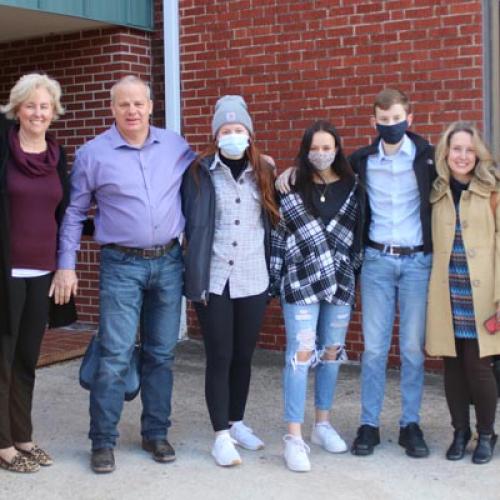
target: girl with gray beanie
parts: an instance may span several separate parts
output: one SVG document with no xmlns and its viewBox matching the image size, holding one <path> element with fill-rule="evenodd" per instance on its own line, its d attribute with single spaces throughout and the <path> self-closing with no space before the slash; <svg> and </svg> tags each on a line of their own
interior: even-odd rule
<svg viewBox="0 0 500 500">
<path fill-rule="evenodd" d="M 262 322 L 268 297 L 269 275 L 268 271 L 271 225 L 276 223 L 279 216 L 274 191 L 274 170 L 269 157 L 260 154 L 255 145 L 253 124 L 244 99 L 237 95 L 226 95 L 217 101 L 212 122 L 213 144 L 192 166 L 185 175 L 182 188 L 183 209 L 186 220 L 185 232 L 187 243 L 185 258 L 185 296 L 193 302 L 201 326 L 206 354 L 205 396 L 215 437 L 211 453 L 219 466 L 230 466 L 240 464 L 241 458 L 234 444 L 250 450 L 259 450 L 265 445 L 243 421 L 250 381 L 252 357 Z"/>
</svg>

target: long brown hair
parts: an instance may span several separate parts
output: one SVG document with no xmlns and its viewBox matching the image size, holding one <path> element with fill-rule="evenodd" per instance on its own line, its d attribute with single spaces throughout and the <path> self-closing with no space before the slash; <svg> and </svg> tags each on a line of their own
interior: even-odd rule
<svg viewBox="0 0 500 500">
<path fill-rule="evenodd" d="M 275 194 L 274 184 L 275 178 L 275 167 L 267 160 L 266 156 L 261 154 L 259 150 L 255 144 L 252 136 L 250 136 L 250 144 L 245 153 L 252 167 L 258 188 L 261 195 L 261 205 L 268 215 L 273 225 L 276 225 L 279 220 L 279 210 Z M 199 170 L 200 165 L 204 158 L 214 155 L 219 151 L 215 141 L 194 161 L 190 168 L 190 173 L 198 183 Z"/>
<path fill-rule="evenodd" d="M 340 136 L 334 126 L 328 120 L 317 120 L 309 127 L 304 132 L 295 164 L 297 168 L 296 182 L 294 188 L 300 195 L 307 209 L 315 216 L 320 216 L 312 201 L 315 169 L 308 157 L 314 136 L 318 132 L 325 132 L 330 134 L 334 140 L 336 152 L 334 161 L 330 168 L 334 172 L 342 179 L 349 177 L 354 178 L 354 173 L 351 166 L 345 156 L 343 150 Z"/>
</svg>

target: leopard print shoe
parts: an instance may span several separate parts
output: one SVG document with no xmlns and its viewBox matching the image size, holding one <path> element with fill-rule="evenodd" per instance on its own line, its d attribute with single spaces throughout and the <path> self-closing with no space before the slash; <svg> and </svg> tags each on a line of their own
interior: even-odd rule
<svg viewBox="0 0 500 500">
<path fill-rule="evenodd" d="M 53 464 L 53 460 L 51 456 L 47 452 L 40 448 L 35 444 L 31 450 L 26 450 L 18 449 L 20 452 L 42 466 L 49 466 Z"/>
<path fill-rule="evenodd" d="M 0 459 L 0 468 L 13 472 L 24 473 L 32 473 L 37 472 L 40 468 L 40 464 L 38 463 L 27 455 L 20 452 L 16 454 L 11 462 L 9 462 L 1 458 Z"/>
</svg>

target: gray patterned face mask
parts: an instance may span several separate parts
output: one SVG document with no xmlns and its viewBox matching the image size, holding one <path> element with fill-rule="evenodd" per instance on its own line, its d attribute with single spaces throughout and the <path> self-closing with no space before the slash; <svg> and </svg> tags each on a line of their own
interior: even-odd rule
<svg viewBox="0 0 500 500">
<path fill-rule="evenodd" d="M 323 171 L 331 167 L 335 159 L 336 153 L 335 151 L 327 152 L 310 151 L 308 154 L 308 159 L 317 170 Z"/>
</svg>

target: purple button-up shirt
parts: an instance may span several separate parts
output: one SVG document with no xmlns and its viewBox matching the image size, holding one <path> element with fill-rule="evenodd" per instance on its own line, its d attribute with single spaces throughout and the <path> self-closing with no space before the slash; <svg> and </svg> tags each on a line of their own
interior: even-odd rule
<svg viewBox="0 0 500 500">
<path fill-rule="evenodd" d="M 151 126 L 148 138 L 140 148 L 127 143 L 114 125 L 84 145 L 77 152 L 71 175 L 71 198 L 61 227 L 58 256 L 58 269 L 75 269 L 76 252 L 80 247 L 82 225 L 92 204 L 96 203 L 95 228 L 94 240 L 101 245 L 113 243 L 134 248 L 150 248 L 156 245 L 161 245 L 180 235 L 184 228 L 184 219 L 181 209 L 180 187 L 183 174 L 196 156 L 184 139 L 176 133 Z"/>
</svg>

